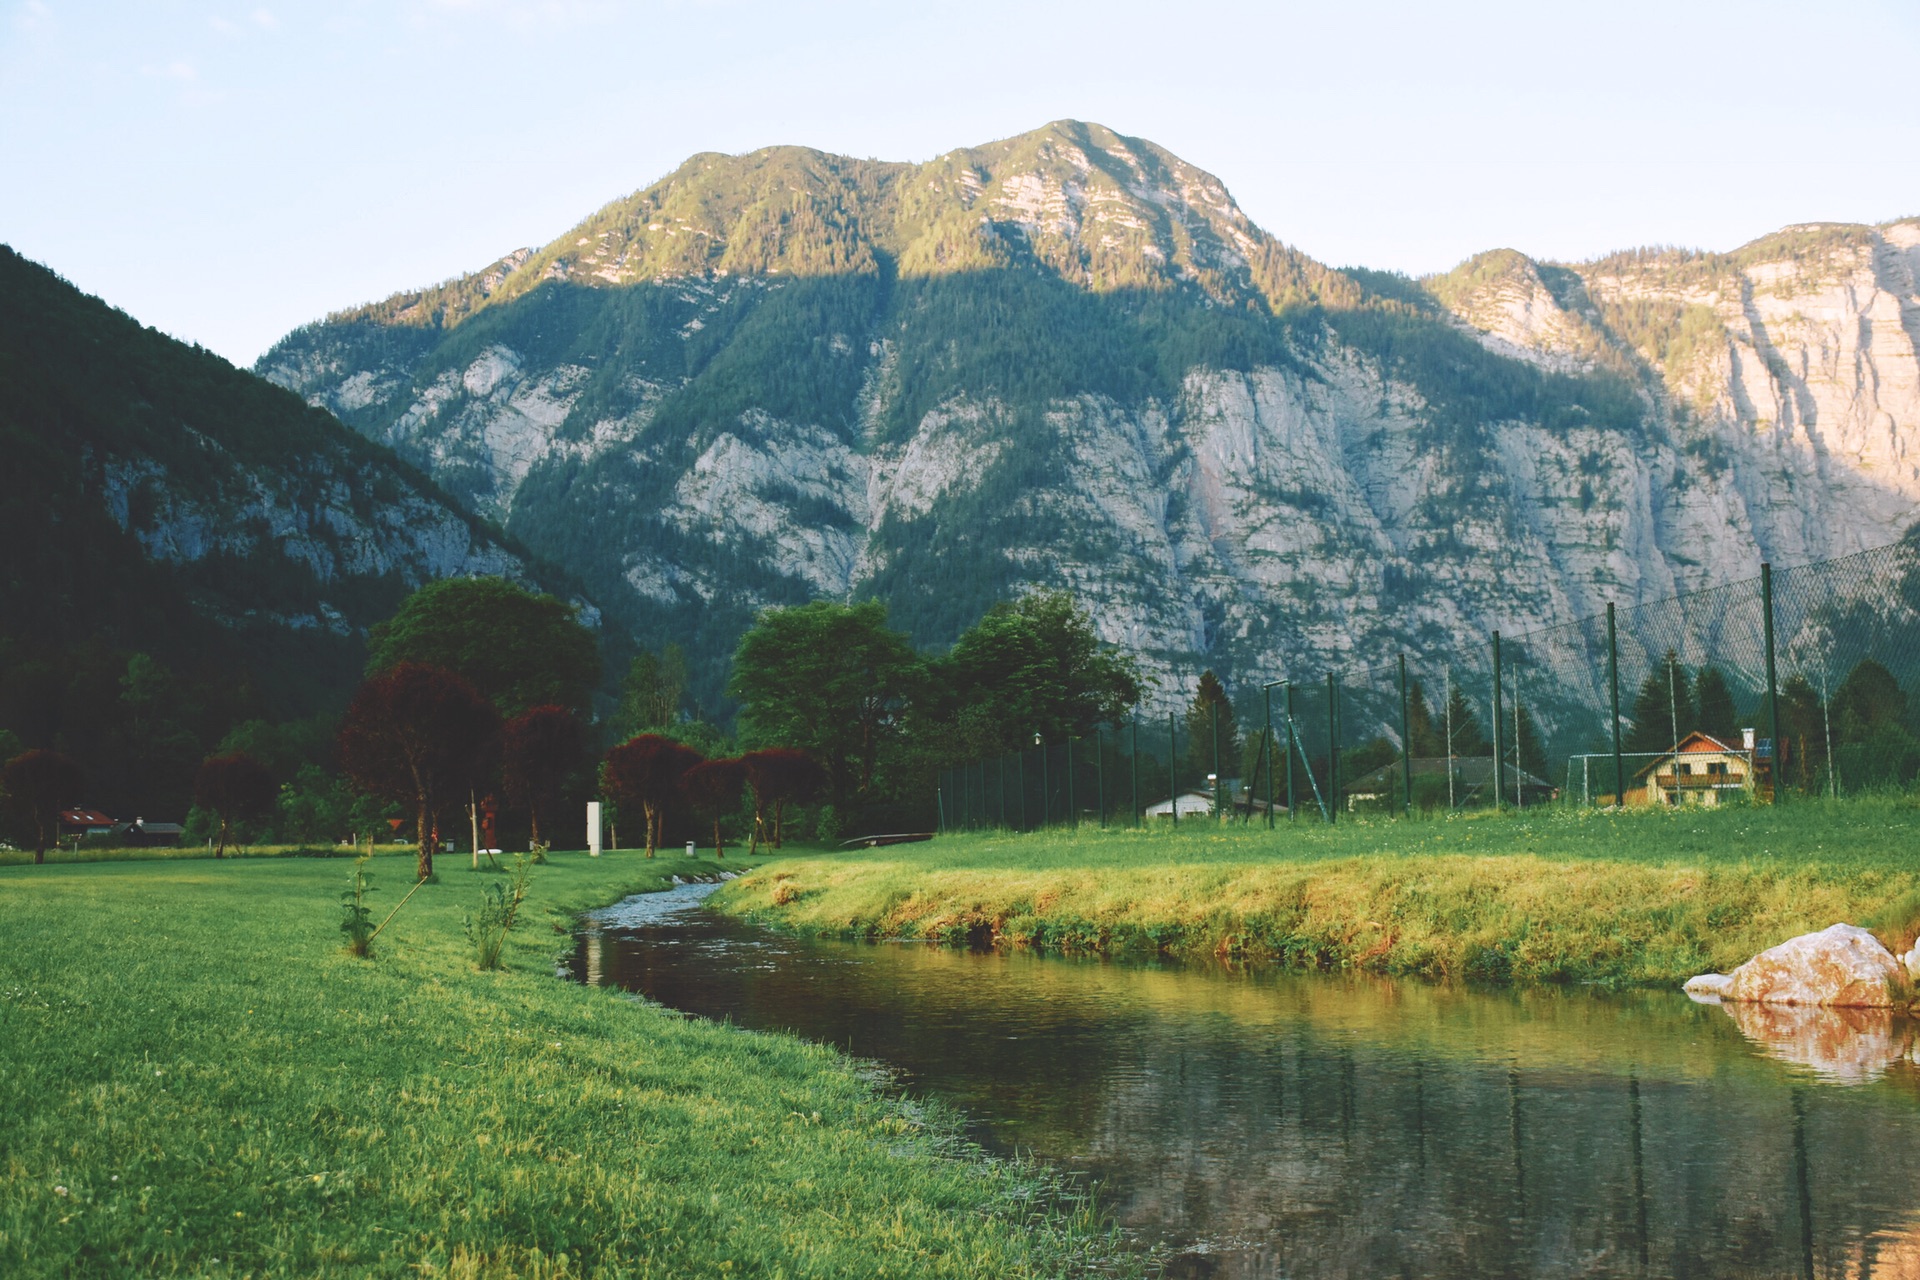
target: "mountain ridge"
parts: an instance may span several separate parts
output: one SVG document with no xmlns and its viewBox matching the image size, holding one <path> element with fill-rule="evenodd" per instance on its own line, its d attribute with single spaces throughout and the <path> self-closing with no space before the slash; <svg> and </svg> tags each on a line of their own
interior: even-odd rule
<svg viewBox="0 0 1920 1280">
<path fill-rule="evenodd" d="M 1230 676 L 1373 659 L 1409 645 L 1474 645 L 1491 629 L 1656 598 L 1781 564 L 1894 541 L 1920 507 L 1920 221 L 1790 227 L 1726 254 L 1644 249 L 1568 265 L 1498 250 L 1426 280 L 1315 263 L 1251 223 L 1218 179 L 1143 140 L 1071 120 L 915 165 L 845 159 L 798 147 L 695 159 L 549 241 L 445 287 L 403 294 L 294 331 L 255 367 L 422 465 L 461 499 L 584 577 L 613 614 L 645 641 L 692 640 L 706 649 L 705 697 L 716 696 L 725 654 L 756 608 L 820 596 L 884 595 L 921 643 L 942 643 L 994 599 L 1031 586 L 1070 586 L 1094 609 L 1105 639 L 1138 649 L 1169 690 L 1206 664 Z"/>
</svg>

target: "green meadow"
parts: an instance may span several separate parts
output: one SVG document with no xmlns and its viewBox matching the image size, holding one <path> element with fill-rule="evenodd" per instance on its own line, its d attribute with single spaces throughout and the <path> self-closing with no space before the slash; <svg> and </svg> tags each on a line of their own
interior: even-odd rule
<svg viewBox="0 0 1920 1280">
<path fill-rule="evenodd" d="M 1867 925 L 1897 950 L 1911 946 L 1920 923 L 1920 799 L 1891 795 L 1781 806 L 1608 812 L 1554 807 L 1527 812 L 1245 827 L 1200 820 L 1148 830 L 1054 829 L 1039 833 L 946 835 L 924 844 L 780 859 L 722 889 L 715 904 L 788 929 L 831 936 L 905 938 L 1115 954 L 1143 951 L 1493 982 L 1585 982 L 1617 987 L 1674 984 L 1697 972 L 1730 967 L 1791 936 L 1842 920 Z"/>
<path fill-rule="evenodd" d="M 597 860 L 567 853 L 540 867 L 499 971 L 478 971 L 461 924 L 495 876 L 450 857 L 378 937 L 370 961 L 346 955 L 338 925 L 352 862 L 317 858 L 159 858 L 0 868 L 0 1275 L 65 1276 L 585 1276 L 952 1277 L 1065 1275 L 1114 1264 L 1114 1242 L 1067 1190 L 1030 1166 L 983 1157 L 935 1109 L 885 1093 L 867 1067 L 821 1046 L 690 1020 L 615 992 L 579 986 L 554 975 L 576 912 L 714 865 L 620 853 Z M 411 851 L 374 859 L 373 919 L 390 912 L 410 885 Z"/>
</svg>

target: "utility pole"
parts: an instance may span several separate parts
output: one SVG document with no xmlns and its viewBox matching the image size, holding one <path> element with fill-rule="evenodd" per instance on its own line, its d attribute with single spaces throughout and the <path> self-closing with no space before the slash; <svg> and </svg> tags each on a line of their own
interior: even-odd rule
<svg viewBox="0 0 1920 1280">
<path fill-rule="evenodd" d="M 1402 651 L 1398 660 L 1402 729 L 1403 756 L 1404 814 L 1410 818 L 1411 808 L 1412 768 L 1409 697 L 1406 655 Z"/>
<path fill-rule="evenodd" d="M 1769 728 L 1772 744 L 1773 804 L 1783 804 L 1785 799 L 1786 783 L 1784 764 L 1785 745 L 1780 736 L 1771 563 L 1763 563 L 1761 576 L 1768 700 Z"/>
<path fill-rule="evenodd" d="M 1502 710 L 1502 688 L 1501 639 L 1499 631 L 1495 630 L 1492 634 L 1493 689 L 1492 696 L 1492 776 L 1494 808 L 1498 813 L 1504 806 L 1501 730 Z"/>
<path fill-rule="evenodd" d="M 1330 671 L 1327 678 L 1329 724 L 1329 784 L 1327 798 L 1327 812 L 1329 826 L 1337 822 L 1338 794 L 1338 761 L 1339 739 L 1338 712 L 1338 692 L 1336 674 Z"/>
</svg>

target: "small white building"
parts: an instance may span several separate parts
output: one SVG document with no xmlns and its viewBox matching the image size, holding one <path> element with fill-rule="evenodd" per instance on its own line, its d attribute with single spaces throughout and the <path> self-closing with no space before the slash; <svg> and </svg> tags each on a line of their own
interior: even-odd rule
<svg viewBox="0 0 1920 1280">
<path fill-rule="evenodd" d="M 1145 810 L 1146 817 L 1170 818 L 1174 813 L 1176 803 L 1178 817 L 1182 819 L 1193 817 L 1211 817 L 1214 811 L 1212 794 L 1204 792 L 1190 791 L 1181 794 L 1171 800 L 1148 806 Z"/>
</svg>

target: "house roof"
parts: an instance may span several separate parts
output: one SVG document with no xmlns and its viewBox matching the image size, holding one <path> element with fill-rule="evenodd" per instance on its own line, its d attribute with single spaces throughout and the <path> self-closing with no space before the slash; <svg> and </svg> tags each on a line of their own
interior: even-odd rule
<svg viewBox="0 0 1920 1280">
<path fill-rule="evenodd" d="M 1675 750 L 1661 754 L 1634 773 L 1636 779 L 1644 777 L 1656 771 L 1663 766 L 1669 766 L 1680 756 L 1698 754 L 1725 754 L 1743 757 L 1746 753 L 1744 748 L 1729 746 L 1713 736 L 1703 732 L 1695 731 L 1683 737 Z"/>
<path fill-rule="evenodd" d="M 73 826 L 111 826 L 116 824 L 116 820 L 99 811 L 85 808 L 69 808 L 60 811 L 59 818 L 62 823 Z"/>
<path fill-rule="evenodd" d="M 139 831 L 146 834 L 163 835 L 181 835 L 184 831 L 183 825 L 178 823 L 151 821 L 141 819 L 124 825 L 125 831 Z"/>
</svg>

